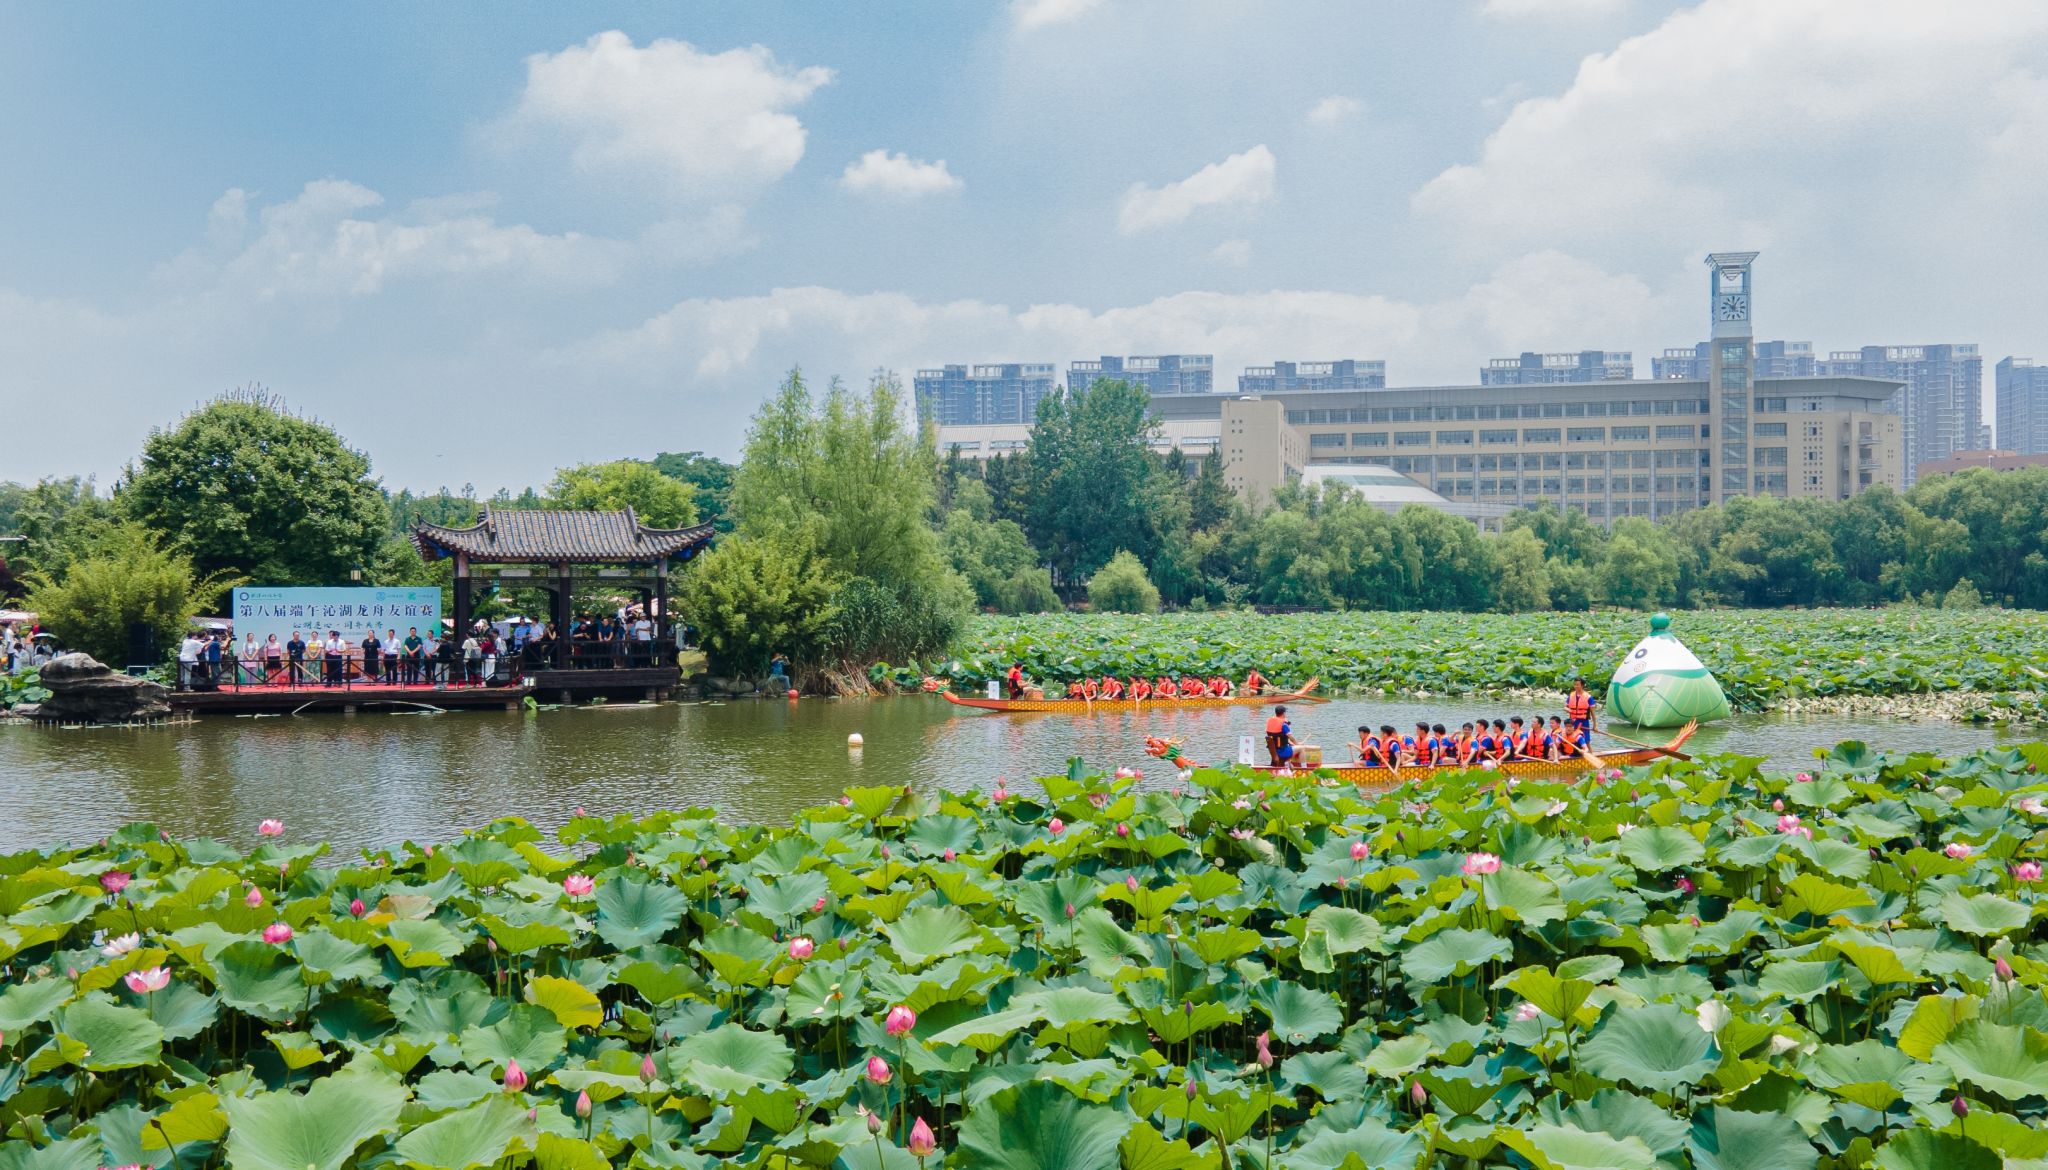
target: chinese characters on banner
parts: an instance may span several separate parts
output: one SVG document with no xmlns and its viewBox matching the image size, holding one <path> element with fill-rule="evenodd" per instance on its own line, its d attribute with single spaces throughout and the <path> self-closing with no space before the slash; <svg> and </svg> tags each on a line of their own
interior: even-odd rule
<svg viewBox="0 0 2048 1170">
<path fill-rule="evenodd" d="M 323 641 L 331 631 L 338 631 L 353 645 L 373 628 L 381 640 L 394 629 L 401 640 L 415 627 L 423 638 L 439 634 L 441 627 L 441 589 L 430 587 L 367 588 L 363 587 L 246 587 L 233 590 L 232 625 L 236 642 L 252 632 L 259 646 L 273 633 L 281 645 L 289 642 L 295 630 L 309 643 L 316 633 Z"/>
</svg>

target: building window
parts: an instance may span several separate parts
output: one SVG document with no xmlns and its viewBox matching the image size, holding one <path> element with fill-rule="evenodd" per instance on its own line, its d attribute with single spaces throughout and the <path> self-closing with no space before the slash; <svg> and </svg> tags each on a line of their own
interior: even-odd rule
<svg viewBox="0 0 2048 1170">
<path fill-rule="evenodd" d="M 1609 413 L 1607 402 L 1593 402 L 1585 404 L 1587 417 L 1604 417 Z"/>
<path fill-rule="evenodd" d="M 1539 443 L 1556 443 L 1560 441 L 1560 430 L 1556 428 L 1528 428 L 1523 431 L 1523 442 L 1528 444 Z"/>
<path fill-rule="evenodd" d="M 1568 430 L 1568 439 L 1572 442 L 1604 442 L 1606 438 L 1606 427 L 1575 427 Z"/>
<path fill-rule="evenodd" d="M 1384 432 L 1354 432 L 1351 437 L 1353 447 L 1378 447 L 1385 448 L 1388 444 L 1388 434 Z"/>
<path fill-rule="evenodd" d="M 1431 438 L 1430 432 L 1425 431 L 1403 431 L 1394 433 L 1395 446 L 1424 446 L 1429 445 Z"/>
<path fill-rule="evenodd" d="M 1739 344 L 1729 344 L 1722 347 L 1722 359 L 1725 364 L 1734 365 L 1746 363 L 1747 359 L 1746 346 Z"/>
<path fill-rule="evenodd" d="M 1656 427 L 1656 440 L 1663 441 L 1692 440 L 1695 436 L 1695 428 L 1691 425 L 1660 425 Z"/>
<path fill-rule="evenodd" d="M 1473 432 L 1469 430 L 1459 430 L 1455 431 L 1436 431 L 1436 443 L 1441 446 L 1455 445 L 1470 446 L 1473 442 Z"/>
<path fill-rule="evenodd" d="M 1816 449 L 1807 449 L 1804 454 L 1804 461 L 1809 464 L 1822 461 L 1823 455 L 1821 451 Z"/>
<path fill-rule="evenodd" d="M 1492 429 L 1479 432 L 1481 444 L 1511 445 L 1517 442 L 1517 431 L 1510 429 Z"/>
<path fill-rule="evenodd" d="M 1340 433 L 1319 433 L 1310 435 L 1309 446 L 1313 449 L 1319 449 L 1340 448 L 1346 445 L 1346 437 Z"/>
<path fill-rule="evenodd" d="M 1761 422 L 1754 425 L 1751 432 L 1757 437 L 1777 437 L 1781 438 L 1787 436 L 1787 424 L 1780 422 L 1771 423 Z"/>
<path fill-rule="evenodd" d="M 1649 440 L 1649 426 L 1623 426 L 1612 428 L 1612 439 L 1617 442 L 1645 442 Z"/>
<path fill-rule="evenodd" d="M 1761 466 L 1786 466 L 1788 461 L 1788 449 L 1783 447 L 1755 447 L 1753 451 L 1754 461 Z"/>
</svg>

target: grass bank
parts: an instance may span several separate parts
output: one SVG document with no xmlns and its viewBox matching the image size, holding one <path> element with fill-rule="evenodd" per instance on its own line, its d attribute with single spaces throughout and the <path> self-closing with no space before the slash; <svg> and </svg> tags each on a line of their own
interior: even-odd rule
<svg viewBox="0 0 2048 1170">
<path fill-rule="evenodd" d="M 0 1166 L 375 1166 L 1023 1168 L 1540 1166 L 1976 1167 L 2048 1157 L 2048 905 L 2038 877 L 2048 850 L 2048 744 L 1945 762 L 1847 745 L 1799 775 L 1764 775 L 1732 758 L 1503 791 L 1480 772 L 1375 799 L 1309 780 L 1204 772 L 1140 792 L 1137 778 L 1073 772 L 1032 793 L 921 794 L 867 787 L 778 829 L 721 824 L 709 810 L 574 819 L 552 837 L 511 818 L 453 843 L 376 852 L 334 867 L 279 825 L 234 847 L 131 827 L 96 845 L 0 858 Z"/>
<path fill-rule="evenodd" d="M 1060 682 L 1086 676 L 1226 675 L 1237 679 L 1253 668 L 1284 684 L 1318 675 L 1334 691 L 1469 695 L 1525 690 L 1563 693 L 1580 676 L 1599 692 L 1629 648 L 1648 632 L 1645 615 L 1611 612 L 1586 614 L 1330 613 L 1275 615 L 1232 613 L 1158 615 L 1062 614 L 978 618 L 949 670 L 957 684 L 971 687 L 1020 661 L 1034 678 Z M 1991 609 L 1933 610 L 1901 607 L 1863 610 L 1720 610 L 1675 613 L 1673 631 L 1710 667 L 1738 709 L 1765 710 L 1799 700 L 1965 693 L 1983 697 L 1969 706 L 1990 708 L 1997 696 L 2037 714 L 2048 677 L 2048 613 Z"/>
</svg>

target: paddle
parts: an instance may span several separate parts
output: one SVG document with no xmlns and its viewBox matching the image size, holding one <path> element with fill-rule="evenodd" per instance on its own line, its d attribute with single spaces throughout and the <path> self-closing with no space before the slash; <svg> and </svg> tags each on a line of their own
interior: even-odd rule
<svg viewBox="0 0 2048 1170">
<path fill-rule="evenodd" d="M 1603 770 L 1606 766 L 1604 760 L 1590 749 L 1588 745 L 1574 743 L 1574 745 L 1583 758 L 1590 763 L 1595 770 Z"/>
<path fill-rule="evenodd" d="M 1602 729 L 1596 729 L 1596 734 L 1600 734 L 1636 748 L 1656 752 L 1683 761 L 1692 761 L 1694 757 L 1670 748 L 1633 740 Z"/>
</svg>

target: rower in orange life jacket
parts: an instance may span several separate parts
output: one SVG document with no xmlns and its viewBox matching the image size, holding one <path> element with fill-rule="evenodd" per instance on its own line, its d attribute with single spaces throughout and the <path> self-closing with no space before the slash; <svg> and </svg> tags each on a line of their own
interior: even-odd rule
<svg viewBox="0 0 2048 1170">
<path fill-rule="evenodd" d="M 1395 728 L 1390 725 L 1382 725 L 1378 737 L 1377 765 L 1382 767 L 1395 768 L 1400 767 L 1399 752 L 1399 735 Z"/>
<path fill-rule="evenodd" d="M 1286 716 L 1286 707 L 1277 707 L 1265 723 L 1265 741 L 1271 765 L 1276 768 L 1286 766 L 1294 754 L 1291 729 Z"/>
<path fill-rule="evenodd" d="M 1459 765 L 1468 767 L 1473 763 L 1476 749 L 1472 723 L 1467 722 L 1462 725 L 1454 744 L 1455 757 Z"/>
<path fill-rule="evenodd" d="M 1201 680 L 1190 676 L 1181 678 L 1179 685 L 1180 694 L 1184 698 L 1196 698 L 1206 696 L 1206 684 Z"/>
<path fill-rule="evenodd" d="M 1131 696 L 1134 700 L 1141 701 L 1151 697 L 1153 690 L 1151 683 L 1142 677 L 1135 677 L 1130 681 L 1129 688 Z"/>
<path fill-rule="evenodd" d="M 1227 679 L 1220 676 L 1214 676 L 1208 680 L 1207 689 L 1210 696 L 1216 698 L 1223 698 L 1228 697 L 1230 690 L 1230 685 Z"/>
<path fill-rule="evenodd" d="M 1154 694 L 1157 699 L 1169 699 L 1176 698 L 1178 694 L 1177 686 L 1169 676 L 1161 675 L 1154 680 Z"/>
<path fill-rule="evenodd" d="M 1251 669 L 1247 675 L 1242 690 L 1245 695 L 1255 696 L 1262 694 L 1267 680 L 1255 669 Z"/>
<path fill-rule="evenodd" d="M 1419 723 L 1414 733 L 1403 737 L 1402 744 L 1404 763 L 1410 766 L 1429 766 L 1434 762 L 1428 741 L 1428 725 Z"/>
<path fill-rule="evenodd" d="M 1523 719 L 1518 715 L 1509 719 L 1510 726 L 1503 741 L 1506 751 L 1505 759 L 1520 759 L 1526 744 L 1527 733 L 1524 727 Z"/>
<path fill-rule="evenodd" d="M 1357 730 L 1359 736 L 1356 749 L 1360 766 L 1374 766 L 1373 761 L 1378 751 L 1378 740 L 1369 725 L 1361 725 Z"/>
<path fill-rule="evenodd" d="M 1100 697 L 1106 700 L 1115 700 L 1122 696 L 1124 687 L 1121 681 L 1113 677 L 1106 676 L 1101 680 L 1099 689 Z"/>
<path fill-rule="evenodd" d="M 1574 731 L 1583 730 L 1589 733 L 1592 729 L 1592 714 L 1594 703 L 1593 697 L 1586 689 L 1584 679 L 1575 679 L 1573 689 L 1566 699 L 1566 725 Z"/>
</svg>

